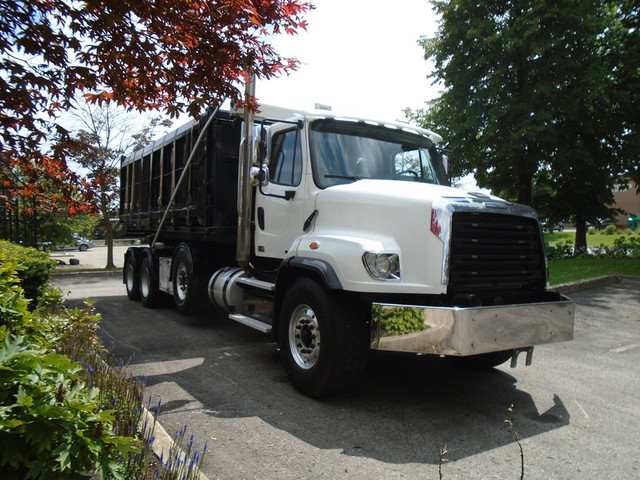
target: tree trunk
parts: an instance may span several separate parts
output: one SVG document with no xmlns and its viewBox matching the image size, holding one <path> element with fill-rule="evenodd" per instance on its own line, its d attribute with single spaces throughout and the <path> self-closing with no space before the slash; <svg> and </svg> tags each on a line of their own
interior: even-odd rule
<svg viewBox="0 0 640 480">
<path fill-rule="evenodd" d="M 113 258 L 113 227 L 108 216 L 102 219 L 105 227 L 105 238 L 107 249 L 107 263 L 105 268 L 109 269 L 112 268 L 116 268 Z"/>
<path fill-rule="evenodd" d="M 105 232 L 105 241 L 107 248 L 107 263 L 105 268 L 110 269 L 116 268 L 113 259 L 113 227 L 110 221 L 110 217 L 109 213 L 108 204 L 104 199 L 106 197 L 103 197 L 100 205 L 100 209 L 102 218 L 102 222 Z"/>
<path fill-rule="evenodd" d="M 587 231 L 585 219 L 576 217 L 576 230 L 574 250 L 574 257 L 582 254 L 587 253 Z"/>
<path fill-rule="evenodd" d="M 518 191 L 517 202 L 521 204 L 528 205 L 532 205 L 532 188 L 533 174 L 528 171 L 521 171 L 518 177 Z"/>
</svg>

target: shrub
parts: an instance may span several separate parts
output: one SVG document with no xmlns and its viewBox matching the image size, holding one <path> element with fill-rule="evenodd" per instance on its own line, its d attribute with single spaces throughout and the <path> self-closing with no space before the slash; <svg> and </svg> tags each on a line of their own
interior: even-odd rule
<svg viewBox="0 0 640 480">
<path fill-rule="evenodd" d="M 114 452 L 129 452 L 136 446 L 133 440 L 113 435 L 111 429 L 113 411 L 101 410 L 97 402 L 98 389 L 86 389 L 77 374 L 81 367 L 64 356 L 31 348 L 22 336 L 13 338 L 3 327 L 0 331 L 0 365 L 2 373 L 0 377 L 0 459 L 4 478 L 65 479 L 81 478 L 82 473 L 93 470 L 96 465 L 101 465 L 103 472 L 117 474 L 117 466 L 113 461 Z"/>
<path fill-rule="evenodd" d="M 608 225 L 603 231 L 603 234 L 608 235 L 614 235 L 618 233 L 616 225 L 610 224 L 612 225 Z"/>
<path fill-rule="evenodd" d="M 614 240 L 614 246 L 609 246 L 601 245 L 592 249 L 592 255 L 602 258 L 640 258 L 640 238 L 633 236 L 631 237 L 620 237 Z"/>
<path fill-rule="evenodd" d="M 114 430 L 114 417 L 113 402 L 105 402 L 98 388 L 87 386 L 80 373 L 85 372 L 80 364 L 54 350 L 73 341 L 73 331 L 77 329 L 94 332 L 90 342 L 98 342 L 95 333 L 98 316 L 92 315 L 89 308 L 66 311 L 60 303 L 60 296 L 49 292 L 44 295 L 42 305 L 32 312 L 28 311 L 22 288 L 16 282 L 17 276 L 16 263 L 4 262 L 0 266 L 0 309 L 3 323 L 0 327 L 0 469 L 4 479 L 68 479 L 85 478 L 84 473 L 100 470 L 103 478 L 122 478 L 122 458 L 129 458 L 131 453 L 138 450 L 139 440 L 119 435 Z M 82 348 L 88 348 L 86 341 Z"/>
<path fill-rule="evenodd" d="M 573 242 L 570 240 L 565 240 L 567 241 L 560 242 L 555 245 L 549 245 L 547 242 L 545 245 L 545 252 L 548 260 L 555 260 L 565 258 L 569 258 L 573 257 Z"/>
<path fill-rule="evenodd" d="M 0 264 L 0 325 L 4 325 L 14 336 L 22 336 L 32 345 L 36 345 L 47 350 L 53 350 L 68 332 L 80 326 L 86 328 L 97 322 L 97 317 L 90 315 L 88 311 L 79 309 L 67 310 L 63 305 L 61 292 L 48 284 L 42 287 L 40 299 L 36 308 L 28 309 L 34 302 L 25 298 L 23 289 L 20 285 L 17 270 L 18 266 L 14 263 L 7 262 Z"/>
<path fill-rule="evenodd" d="M 19 283 L 17 272 L 18 265 L 14 262 L 6 262 L 0 263 L 0 325 L 12 324 L 31 318 L 28 309 L 29 301 L 24 298 L 24 292 Z"/>
<path fill-rule="evenodd" d="M 23 266 L 14 261 L 2 261 L 0 265 L 0 471 L 3 480 L 32 479 L 87 479 L 97 471 L 104 480 L 140 480 L 148 478 L 155 421 L 141 423 L 144 382 L 129 375 L 124 367 L 111 367 L 97 333 L 100 316 L 92 312 L 93 303 L 87 302 L 85 308 L 65 309 L 61 292 L 45 282 L 41 286 L 37 306 L 25 298 L 18 273 Z M 188 473 L 181 459 L 159 467 L 163 480 L 198 479 L 201 456 L 191 450 L 193 443 L 188 444 Z"/>
<path fill-rule="evenodd" d="M 391 335 L 402 335 L 421 331 L 425 329 L 423 319 L 418 309 L 409 309 L 394 307 L 380 309 L 379 314 L 379 320 L 383 327 L 385 333 Z"/>
<path fill-rule="evenodd" d="M 40 295 L 44 290 L 55 265 L 55 261 L 50 258 L 47 254 L 30 247 L 23 247 L 4 240 L 0 240 L 0 263 L 14 263 L 18 265 L 17 274 L 24 292 L 24 296 L 28 299 L 37 301 Z M 35 303 L 33 303 L 31 308 L 35 308 Z"/>
</svg>

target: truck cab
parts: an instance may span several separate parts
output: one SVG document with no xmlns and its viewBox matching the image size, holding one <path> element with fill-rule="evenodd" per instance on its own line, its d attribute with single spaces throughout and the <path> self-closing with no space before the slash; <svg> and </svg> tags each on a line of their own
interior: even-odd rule
<svg viewBox="0 0 640 480">
<path fill-rule="evenodd" d="M 254 254 L 259 257 L 285 258 L 296 240 L 312 227 L 312 222 L 319 213 L 317 202 L 319 196 L 326 189 L 363 180 L 381 180 L 415 182 L 436 185 L 447 185 L 448 180 L 432 137 L 441 140 L 437 134 L 403 124 L 382 124 L 345 117 L 341 118 L 309 115 L 300 115 L 287 124 L 277 124 L 270 127 L 267 155 L 260 167 L 260 183 L 256 197 L 254 217 L 256 221 Z M 389 138 L 391 130 L 396 138 Z"/>
</svg>

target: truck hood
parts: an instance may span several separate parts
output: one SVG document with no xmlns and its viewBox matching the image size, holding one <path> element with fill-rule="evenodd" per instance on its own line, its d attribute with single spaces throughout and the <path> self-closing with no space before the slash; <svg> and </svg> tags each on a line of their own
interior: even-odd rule
<svg viewBox="0 0 640 480">
<path fill-rule="evenodd" d="M 513 214 L 535 218 L 535 213 L 528 207 L 507 202 L 497 197 L 475 192 L 468 192 L 446 186 L 403 181 L 366 179 L 349 184 L 333 186 L 319 192 L 316 197 L 313 227 L 308 229 L 298 244 L 297 256 L 318 258 L 331 264 L 344 288 L 351 291 L 375 291 L 391 293 L 442 294 L 447 290 L 447 267 L 452 221 L 455 212 L 484 212 L 496 214 Z M 371 278 L 363 266 L 362 257 L 365 252 L 398 254 L 402 280 L 382 282 Z"/>
<path fill-rule="evenodd" d="M 535 213 L 530 207 L 505 201 L 498 197 L 480 192 L 467 192 L 463 190 L 447 186 L 415 182 L 388 180 L 363 179 L 349 184 L 339 185 L 328 188 L 320 192 L 316 199 L 316 208 L 321 212 L 323 208 L 343 205 L 342 208 L 349 206 L 354 207 L 358 205 L 372 207 L 378 206 L 385 209 L 392 210 L 396 207 L 410 211 L 411 207 L 420 204 L 422 208 L 436 206 L 450 211 L 457 210 L 475 210 L 492 211 L 496 213 L 508 213 L 536 217 Z"/>
</svg>

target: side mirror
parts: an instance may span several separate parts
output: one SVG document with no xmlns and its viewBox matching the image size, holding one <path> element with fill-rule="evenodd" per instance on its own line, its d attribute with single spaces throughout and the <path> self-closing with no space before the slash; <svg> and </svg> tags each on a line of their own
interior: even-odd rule
<svg viewBox="0 0 640 480">
<path fill-rule="evenodd" d="M 451 177 L 451 166 L 449 156 L 443 153 L 442 158 L 442 162 L 446 173 L 449 178 Z"/>
<path fill-rule="evenodd" d="M 261 186 L 265 186 L 269 184 L 270 180 L 269 167 L 265 164 L 263 164 L 260 168 L 258 172 L 257 179 L 259 182 Z"/>
<path fill-rule="evenodd" d="M 251 183 L 254 186 L 264 186 L 268 185 L 269 181 L 269 173 L 268 166 L 264 163 L 261 167 L 255 166 L 251 167 L 250 173 Z"/>
</svg>

